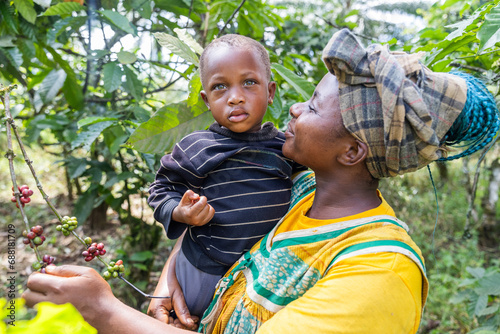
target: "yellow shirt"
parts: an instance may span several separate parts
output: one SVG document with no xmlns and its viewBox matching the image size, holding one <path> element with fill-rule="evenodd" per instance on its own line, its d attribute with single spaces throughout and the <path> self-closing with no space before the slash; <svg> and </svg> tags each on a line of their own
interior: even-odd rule
<svg viewBox="0 0 500 334">
<path fill-rule="evenodd" d="M 379 253 L 354 256 L 338 262 L 311 288 L 301 297 L 287 305 L 259 328 L 257 334 L 318 333 L 366 333 L 375 334 L 379 333 L 390 334 L 416 333 L 420 322 L 422 307 L 422 274 L 416 263 L 402 253 Z M 276 234 L 297 230 L 312 228 L 329 224 L 340 224 L 347 220 L 383 215 L 395 216 L 394 211 L 381 197 L 382 203 L 379 207 L 354 216 L 331 220 L 316 220 L 305 216 L 312 203 L 314 192 L 305 199 L 308 204 L 301 205 L 299 210 L 289 213 L 286 220 L 279 227 Z"/>
</svg>

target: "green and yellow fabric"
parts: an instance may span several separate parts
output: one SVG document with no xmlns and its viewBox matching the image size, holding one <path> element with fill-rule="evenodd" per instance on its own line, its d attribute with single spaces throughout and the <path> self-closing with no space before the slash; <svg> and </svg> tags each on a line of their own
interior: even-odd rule
<svg viewBox="0 0 500 334">
<path fill-rule="evenodd" d="M 292 192 L 292 202 L 290 211 L 272 231 L 239 260 L 220 282 L 214 299 L 201 322 L 200 331 L 206 333 L 254 333 L 268 320 L 290 303 L 299 299 L 337 266 L 347 259 L 375 253 L 399 253 L 410 259 L 419 267 L 418 282 L 422 282 L 418 304 L 420 313 L 427 297 L 427 283 L 422 255 L 407 233 L 407 225 L 393 216 L 392 210 L 385 202 L 376 210 L 371 210 L 366 217 L 359 215 L 333 223 L 329 220 L 321 221 L 326 224 L 304 225 L 304 217 L 314 197 L 315 181 L 314 174 L 306 171 L 296 178 Z"/>
</svg>

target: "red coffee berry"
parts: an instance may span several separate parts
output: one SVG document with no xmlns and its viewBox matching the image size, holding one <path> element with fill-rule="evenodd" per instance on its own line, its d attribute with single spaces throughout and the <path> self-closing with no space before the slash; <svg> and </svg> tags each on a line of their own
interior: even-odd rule
<svg viewBox="0 0 500 334">
<path fill-rule="evenodd" d="M 27 245 L 30 244 L 30 239 L 26 238 L 24 238 L 23 241 L 23 243 Z"/>
<path fill-rule="evenodd" d="M 34 239 L 36 236 L 37 235 L 33 232 L 31 231 L 27 233 L 27 238 L 30 239 Z"/>
<path fill-rule="evenodd" d="M 99 250 L 103 250 L 104 248 L 104 244 L 102 243 L 100 243 L 96 245 L 96 248 Z"/>
<path fill-rule="evenodd" d="M 120 259 L 121 260 L 117 260 L 115 264 L 119 266 L 123 264 L 123 261 Z"/>
<path fill-rule="evenodd" d="M 43 227 L 39 225 L 37 225 L 31 228 L 32 233 L 33 232 L 40 236 L 43 232 Z"/>
<path fill-rule="evenodd" d="M 24 189 L 22 192 L 22 196 L 26 197 L 30 197 L 29 193 L 30 189 Z"/>
<path fill-rule="evenodd" d="M 20 201 L 24 204 L 28 203 L 32 200 L 28 197 L 20 197 Z"/>
<path fill-rule="evenodd" d="M 17 203 L 17 200 L 15 196 L 14 195 L 11 199 L 11 202 L 13 202 Z"/>
<path fill-rule="evenodd" d="M 88 257 L 85 257 L 85 261 L 87 262 L 91 261 L 94 257 L 90 256 L 86 256 Z"/>
<path fill-rule="evenodd" d="M 99 252 L 99 256 L 100 255 L 102 256 L 106 254 L 106 250 L 102 249 L 104 250 L 100 250 Z"/>
<path fill-rule="evenodd" d="M 87 251 L 83 251 L 82 254 L 82 256 L 87 257 L 91 254 Z"/>
<path fill-rule="evenodd" d="M 91 245 L 88 249 L 89 254 L 90 253 L 94 253 L 96 251 L 96 247 L 92 246 Z"/>
<path fill-rule="evenodd" d="M 20 192 L 21 192 L 26 189 L 29 189 L 29 186 L 27 185 L 23 185 L 19 187 L 18 188 Z"/>
</svg>

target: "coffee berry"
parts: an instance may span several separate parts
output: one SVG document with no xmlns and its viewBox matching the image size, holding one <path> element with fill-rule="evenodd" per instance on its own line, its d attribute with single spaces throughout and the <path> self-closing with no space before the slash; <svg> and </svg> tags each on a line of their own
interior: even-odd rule
<svg viewBox="0 0 500 334">
<path fill-rule="evenodd" d="M 22 234 L 24 238 L 22 242 L 27 245 L 29 244 L 33 249 L 33 244 L 37 246 L 41 246 L 46 239 L 45 236 L 42 235 L 43 231 L 43 227 L 39 225 L 35 225 L 37 226 L 31 227 L 30 232 L 27 232 L 25 229 Z"/>
<path fill-rule="evenodd" d="M 104 244 L 102 243 L 94 243 L 96 242 L 92 243 L 88 246 L 87 250 L 82 252 L 82 256 L 84 257 L 86 262 L 88 262 L 92 260 L 97 256 L 101 255 L 101 256 L 106 254 L 106 250 L 104 248 Z"/>
<path fill-rule="evenodd" d="M 56 230 L 60 231 L 64 234 L 63 235 L 67 236 L 76 228 L 78 224 L 77 219 L 76 217 L 72 217 L 64 216 L 61 221 L 61 224 L 56 226 Z"/>
<path fill-rule="evenodd" d="M 108 265 L 106 272 L 105 270 L 102 275 L 105 280 L 108 280 L 112 278 L 117 278 L 121 272 L 122 273 L 123 273 L 125 269 L 122 260 L 117 260 L 119 261 L 113 262 L 113 261 L 109 263 L 109 267 Z"/>
<path fill-rule="evenodd" d="M 26 185 L 21 185 L 23 186 L 18 187 L 18 189 L 21 194 L 20 198 L 19 199 L 21 203 L 22 207 L 23 207 L 32 200 L 29 198 L 33 195 L 33 191 Z M 14 187 L 12 187 L 12 192 L 13 190 L 11 201 L 15 203 L 18 208 L 19 208 L 14 191 Z"/>
</svg>

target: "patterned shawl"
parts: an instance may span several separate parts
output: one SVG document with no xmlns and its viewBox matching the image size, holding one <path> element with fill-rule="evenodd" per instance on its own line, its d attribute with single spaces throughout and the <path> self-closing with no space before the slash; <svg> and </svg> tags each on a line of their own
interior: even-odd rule
<svg viewBox="0 0 500 334">
<path fill-rule="evenodd" d="M 371 45 L 365 49 L 354 35 L 347 29 L 343 29 L 333 35 L 323 52 L 323 59 L 329 71 L 337 77 L 339 85 L 340 106 L 345 127 L 354 137 L 368 145 L 368 155 L 366 161 L 369 172 L 376 178 L 390 177 L 414 171 L 427 165 L 431 162 L 447 155 L 447 151 L 441 141 L 465 105 L 467 88 L 465 80 L 452 74 L 433 72 L 418 62 L 424 53 L 410 54 L 399 52 L 391 52 L 385 47 L 377 44 Z"/>
</svg>

